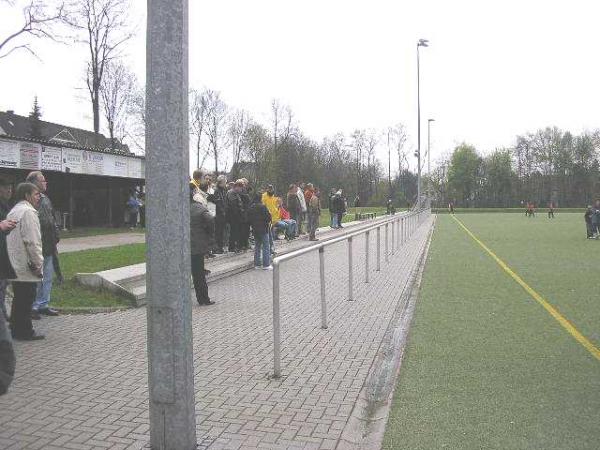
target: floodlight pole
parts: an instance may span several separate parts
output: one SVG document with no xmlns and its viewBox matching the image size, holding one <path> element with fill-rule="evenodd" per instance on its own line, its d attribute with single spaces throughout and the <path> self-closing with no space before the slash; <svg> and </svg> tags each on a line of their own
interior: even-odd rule
<svg viewBox="0 0 600 450">
<path fill-rule="evenodd" d="M 428 121 L 428 148 L 427 153 L 428 159 L 427 164 L 428 162 L 428 187 L 427 194 L 430 199 L 431 197 L 431 189 L 432 185 L 431 178 L 431 144 L 430 140 L 431 128 L 431 122 L 435 121 L 435 119 L 429 118 Z"/>
<path fill-rule="evenodd" d="M 418 140 L 417 155 L 417 164 L 418 168 L 417 179 L 417 208 L 419 208 L 421 199 L 421 132 L 420 134 L 421 126 L 420 99 L 420 68 L 419 47 L 428 47 L 428 40 L 424 39 L 419 39 L 417 46 L 417 81 L 418 125 L 417 142 Z"/>
<path fill-rule="evenodd" d="M 191 450 L 197 448 L 196 435 L 193 357 L 191 317 L 189 190 L 188 69 L 188 0 L 149 0 L 147 27 L 146 97 L 147 213 L 147 275 L 148 368 L 150 427 L 150 445 L 153 450 Z"/>
</svg>

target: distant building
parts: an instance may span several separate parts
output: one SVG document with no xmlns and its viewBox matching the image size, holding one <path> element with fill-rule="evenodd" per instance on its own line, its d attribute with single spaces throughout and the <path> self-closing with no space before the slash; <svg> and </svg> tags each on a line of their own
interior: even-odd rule
<svg viewBox="0 0 600 450">
<path fill-rule="evenodd" d="M 56 210 L 61 214 L 66 213 L 68 226 L 117 226 L 123 224 L 125 206 L 129 192 L 133 189 L 143 189 L 145 176 L 145 158 L 130 152 L 127 146 L 110 140 L 103 135 L 89 131 L 44 121 L 38 121 L 33 128 L 31 118 L 18 115 L 12 111 L 0 112 L 0 174 L 13 180 L 15 184 L 22 182 L 31 170 L 42 170 L 48 181 L 48 193 L 52 200 Z M 34 127 L 38 138 L 31 137 Z"/>
</svg>

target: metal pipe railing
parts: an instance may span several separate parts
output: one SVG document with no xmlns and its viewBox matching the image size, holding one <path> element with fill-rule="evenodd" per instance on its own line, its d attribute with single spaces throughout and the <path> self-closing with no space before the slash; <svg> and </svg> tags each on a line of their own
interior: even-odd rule
<svg viewBox="0 0 600 450">
<path fill-rule="evenodd" d="M 319 265 L 321 308 L 321 329 L 327 329 L 328 325 L 325 278 L 325 248 L 340 242 L 346 241 L 348 245 L 348 301 L 354 301 L 353 254 L 353 238 L 365 233 L 366 252 L 365 263 L 365 283 L 369 283 L 370 268 L 369 264 L 370 232 L 376 229 L 377 237 L 377 271 L 381 270 L 380 259 L 381 246 L 380 231 L 381 227 L 385 227 L 385 262 L 389 263 L 388 229 L 390 225 L 392 229 L 391 249 L 393 255 L 395 251 L 394 242 L 395 238 L 404 243 L 412 233 L 414 224 L 419 223 L 431 214 L 430 208 L 392 216 L 371 225 L 335 238 L 276 257 L 273 261 L 273 318 L 274 360 L 273 369 L 275 378 L 279 378 L 281 374 L 281 329 L 280 306 L 280 268 L 282 263 L 311 252 L 318 251 L 319 257 Z M 404 238 L 405 229 L 409 234 Z M 398 231 L 394 232 L 397 225 Z"/>
</svg>

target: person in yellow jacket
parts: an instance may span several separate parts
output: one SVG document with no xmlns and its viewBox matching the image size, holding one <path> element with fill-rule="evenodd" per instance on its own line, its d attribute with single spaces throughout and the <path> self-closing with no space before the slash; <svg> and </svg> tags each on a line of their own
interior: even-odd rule
<svg viewBox="0 0 600 450">
<path fill-rule="evenodd" d="M 272 218 L 271 224 L 274 224 L 280 221 L 281 219 L 278 206 L 278 197 L 276 197 L 274 193 L 274 189 L 272 185 L 268 185 L 266 192 L 263 193 L 261 198 L 262 202 L 267 208 Z"/>
</svg>

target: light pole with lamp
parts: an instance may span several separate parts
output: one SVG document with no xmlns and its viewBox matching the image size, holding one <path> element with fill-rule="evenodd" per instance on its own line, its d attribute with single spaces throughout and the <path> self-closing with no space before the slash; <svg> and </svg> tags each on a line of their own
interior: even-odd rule
<svg viewBox="0 0 600 450">
<path fill-rule="evenodd" d="M 435 122 L 435 119 L 429 118 L 428 121 L 428 147 L 427 151 L 428 161 L 428 189 L 427 193 L 429 198 L 431 198 L 431 185 L 432 187 L 431 178 L 431 153 L 430 130 L 431 122 Z"/>
<path fill-rule="evenodd" d="M 429 40 L 423 39 L 419 39 L 417 46 L 417 83 L 418 105 L 418 146 L 416 154 L 417 158 L 418 167 L 417 182 L 417 208 L 420 204 L 421 198 L 421 152 L 420 143 L 421 139 L 420 130 L 421 123 L 420 106 L 420 66 L 419 51 L 419 47 L 428 47 Z"/>
</svg>

